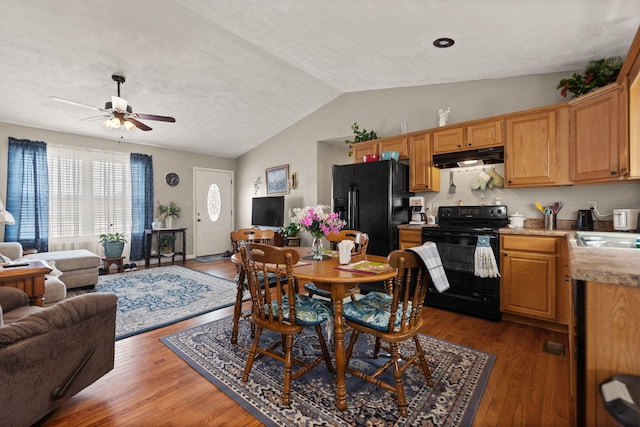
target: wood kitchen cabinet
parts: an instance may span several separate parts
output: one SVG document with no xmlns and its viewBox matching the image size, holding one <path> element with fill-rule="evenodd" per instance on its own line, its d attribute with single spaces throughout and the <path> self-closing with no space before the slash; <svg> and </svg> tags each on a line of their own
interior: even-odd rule
<svg viewBox="0 0 640 427">
<path fill-rule="evenodd" d="M 433 165 L 431 150 L 431 133 L 424 133 L 416 134 L 409 136 L 409 179 L 410 191 L 417 192 L 433 191 L 440 192 L 440 170 Z"/>
<path fill-rule="evenodd" d="M 399 159 L 409 159 L 409 137 L 406 135 L 400 135 L 398 136 L 390 137 L 377 140 L 378 149 L 380 153 L 388 151 L 399 151 Z"/>
<path fill-rule="evenodd" d="M 370 154 L 379 154 L 378 145 L 375 140 L 368 141 L 357 143 L 351 144 L 352 150 L 352 156 L 355 163 L 359 163 L 363 162 L 363 156 Z"/>
<path fill-rule="evenodd" d="M 569 318 L 569 299 L 570 285 L 567 272 L 567 246 L 565 237 L 520 235 L 501 235 L 501 309 L 504 320 L 510 320 L 559 331 L 566 332 Z"/>
<path fill-rule="evenodd" d="M 419 246 L 422 244 L 421 239 L 421 229 L 399 229 L 399 249 L 402 250 L 413 247 Z"/>
<path fill-rule="evenodd" d="M 618 425 L 603 406 L 598 389 L 599 384 L 610 376 L 622 373 L 640 376 L 640 334 L 637 326 L 640 322 L 640 288 L 629 286 L 592 282 L 586 282 L 584 307 L 585 311 L 585 350 L 584 383 L 585 398 L 584 413 L 585 426 L 604 427 Z"/>
<path fill-rule="evenodd" d="M 485 120 L 473 122 L 469 122 L 462 126 L 452 126 L 445 129 L 433 132 L 433 154 L 447 153 L 503 145 L 502 129 L 503 121 L 499 119 L 497 120 Z"/>
<path fill-rule="evenodd" d="M 406 135 L 398 135 L 400 136 L 395 136 L 368 141 L 352 144 L 352 154 L 354 161 L 354 163 L 363 162 L 363 156 L 370 154 L 379 154 L 386 151 L 397 151 L 400 153 L 399 158 L 400 160 L 409 158 L 409 137 Z"/>
<path fill-rule="evenodd" d="M 505 187 L 526 187 L 564 185 L 568 184 L 568 119 L 568 107 L 564 105 L 529 110 L 522 114 L 511 114 L 505 120 L 506 133 L 505 148 Z"/>
<path fill-rule="evenodd" d="M 629 173 L 628 149 L 625 125 L 627 120 L 621 120 L 621 102 L 626 106 L 626 100 L 621 93 L 624 88 L 618 84 L 614 83 L 577 98 L 569 102 L 570 126 L 569 148 L 570 152 L 570 180 L 575 183 L 591 183 L 613 181 L 619 180 Z"/>
</svg>

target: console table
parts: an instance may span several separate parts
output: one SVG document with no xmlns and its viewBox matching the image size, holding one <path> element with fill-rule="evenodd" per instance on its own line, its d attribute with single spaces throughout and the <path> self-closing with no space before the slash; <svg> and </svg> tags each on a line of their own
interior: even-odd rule
<svg viewBox="0 0 640 427">
<path fill-rule="evenodd" d="M 163 228 L 159 229 L 145 229 L 144 247 L 143 250 L 145 262 L 145 266 L 149 266 L 151 257 L 158 259 L 158 265 L 162 265 L 162 258 L 171 258 L 171 264 L 175 264 L 175 257 L 179 255 L 183 264 L 186 262 L 186 232 L 187 228 Z M 163 255 L 161 252 L 160 245 L 161 237 L 169 234 L 173 239 L 173 252 L 168 255 Z M 156 247 L 156 253 L 152 256 L 152 248 Z M 181 248 L 181 251 L 177 251 L 176 248 Z M 153 245 L 155 235 L 155 247 Z M 179 245 L 179 240 L 182 245 Z"/>
</svg>

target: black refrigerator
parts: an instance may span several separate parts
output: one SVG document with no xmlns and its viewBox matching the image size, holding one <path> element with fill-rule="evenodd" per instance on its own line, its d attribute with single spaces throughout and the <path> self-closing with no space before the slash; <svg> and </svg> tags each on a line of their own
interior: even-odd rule
<svg viewBox="0 0 640 427">
<path fill-rule="evenodd" d="M 358 230 L 369 234 L 369 243 L 367 253 L 386 256 L 393 250 L 398 249 L 398 225 L 408 223 L 410 218 L 409 197 L 413 195 L 409 190 L 409 176 L 408 165 L 392 160 L 365 163 L 333 166 L 332 183 L 333 211 L 339 214 L 341 218 L 347 221 L 345 228 Z"/>
</svg>

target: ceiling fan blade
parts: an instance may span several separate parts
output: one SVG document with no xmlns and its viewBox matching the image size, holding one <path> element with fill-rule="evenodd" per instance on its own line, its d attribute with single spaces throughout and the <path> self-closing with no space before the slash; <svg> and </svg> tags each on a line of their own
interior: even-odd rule
<svg viewBox="0 0 640 427">
<path fill-rule="evenodd" d="M 79 120 L 82 121 L 91 121 L 100 119 L 104 120 L 105 119 L 111 118 L 112 116 L 108 114 L 104 114 L 104 115 L 95 116 L 87 117 Z"/>
<path fill-rule="evenodd" d="M 64 99 L 58 97 L 50 96 L 50 99 L 61 102 L 70 104 L 95 110 L 109 113 L 109 111 L 104 109 L 86 104 L 81 103 Z"/>
<path fill-rule="evenodd" d="M 148 131 L 152 130 L 152 128 L 141 122 L 133 118 L 129 117 L 124 120 L 126 120 L 132 123 L 139 129 L 143 131 Z"/>
<path fill-rule="evenodd" d="M 168 122 L 172 122 L 172 123 L 176 121 L 175 118 L 167 116 L 163 116 L 146 114 L 136 113 L 137 116 L 142 119 L 159 121 Z"/>
</svg>

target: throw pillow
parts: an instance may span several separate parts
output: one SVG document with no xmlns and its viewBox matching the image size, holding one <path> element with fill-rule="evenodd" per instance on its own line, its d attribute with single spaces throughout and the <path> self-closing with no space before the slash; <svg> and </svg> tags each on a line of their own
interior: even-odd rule
<svg viewBox="0 0 640 427">
<path fill-rule="evenodd" d="M 48 261 L 47 263 L 50 269 L 51 267 L 52 271 L 48 273 L 48 275 L 56 277 L 59 277 L 63 275 L 63 273 L 55 267 L 55 261 Z"/>
</svg>

